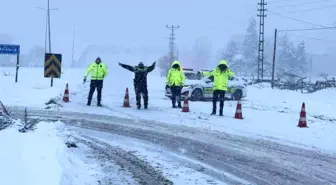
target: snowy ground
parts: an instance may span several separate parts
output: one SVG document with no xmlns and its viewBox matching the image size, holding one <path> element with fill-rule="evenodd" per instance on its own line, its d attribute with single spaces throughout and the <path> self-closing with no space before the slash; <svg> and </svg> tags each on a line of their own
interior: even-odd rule
<svg viewBox="0 0 336 185">
<path fill-rule="evenodd" d="M 83 76 L 85 69 L 63 69 L 64 73 L 61 80 L 54 79 L 54 87 L 50 87 L 50 79 L 43 79 L 43 69 L 37 69 L 21 68 L 19 72 L 19 82 L 14 84 L 15 68 L 0 68 L 0 99 L 4 104 L 12 106 L 27 106 L 31 108 L 40 108 L 44 109 L 49 106 L 44 104 L 52 98 L 61 98 L 64 92 L 65 84 L 69 82 L 70 94 L 70 103 L 61 103 L 63 107 L 55 107 L 64 111 L 82 112 L 136 119 L 154 120 L 165 124 L 189 126 L 198 129 L 212 131 L 218 133 L 223 132 L 272 140 L 279 142 L 302 147 L 318 149 L 329 152 L 336 153 L 336 146 L 334 142 L 336 138 L 336 117 L 335 113 L 336 105 L 336 89 L 325 90 L 312 94 L 301 94 L 300 92 L 273 90 L 266 84 L 261 85 L 249 86 L 247 98 L 243 101 L 243 112 L 244 120 L 233 120 L 236 106 L 236 101 L 225 102 L 224 117 L 209 116 L 212 106 L 210 102 L 189 102 L 191 113 L 183 113 L 178 109 L 171 109 L 171 103 L 164 95 L 164 79 L 155 74 L 150 74 L 148 79 L 150 100 L 149 110 L 136 110 L 132 82 L 133 74 L 116 65 L 108 64 L 110 74 L 104 82 L 103 101 L 104 108 L 95 107 L 95 98 L 91 107 L 86 106 L 89 83 L 83 84 Z M 305 101 L 309 128 L 297 128 L 301 105 Z M 122 105 L 126 87 L 129 87 L 132 108 L 123 108 Z M 181 182 L 185 183 L 185 176 L 191 176 L 187 173 L 184 177 L 180 177 Z M 119 142 L 124 147 L 130 144 Z M 150 160 L 155 164 L 155 155 Z M 4 72 L 8 75 L 3 76 Z"/>
<path fill-rule="evenodd" d="M 0 136 L 1 140 L 0 145 L 1 150 L 0 155 L 0 164 L 1 184 L 12 185 L 17 185 L 21 184 L 30 185 L 46 185 L 44 184 L 57 185 L 62 184 L 67 185 L 74 184 L 72 185 L 96 184 L 98 178 L 103 173 L 99 171 L 99 168 L 93 160 L 89 160 L 84 154 L 89 151 L 86 147 L 81 147 L 81 151 L 68 148 L 65 144 L 70 134 L 63 130 L 64 126 L 62 123 L 56 123 L 40 122 L 34 132 L 22 133 L 18 132 L 19 127 L 16 125 L 0 132 Z"/>
</svg>

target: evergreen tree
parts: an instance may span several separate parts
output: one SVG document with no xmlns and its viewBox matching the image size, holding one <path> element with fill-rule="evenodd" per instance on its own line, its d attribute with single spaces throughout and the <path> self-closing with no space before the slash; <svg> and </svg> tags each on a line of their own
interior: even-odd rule
<svg viewBox="0 0 336 185">
<path fill-rule="evenodd" d="M 301 41 L 298 45 L 296 49 L 296 54 L 295 52 L 296 58 L 294 67 L 295 68 L 293 69 L 297 71 L 297 75 L 302 76 L 306 75 L 308 71 L 309 66 L 307 58 L 306 48 L 305 43 L 304 41 Z"/>
<path fill-rule="evenodd" d="M 236 42 L 232 40 L 230 40 L 226 47 L 226 49 L 223 55 L 223 59 L 224 59 L 230 62 L 231 64 L 233 60 L 238 53 L 238 48 Z"/>
<path fill-rule="evenodd" d="M 234 72 L 238 75 L 242 75 L 245 73 L 244 68 L 245 70 L 244 64 L 245 66 L 244 61 L 242 55 L 241 55 L 237 45 L 238 45 L 238 43 L 232 40 L 227 44 L 226 49 L 222 56 L 222 59 L 224 59 L 228 61 L 228 65 L 231 70 L 236 71 Z"/>
<path fill-rule="evenodd" d="M 243 54 L 245 59 L 245 63 L 244 70 L 245 71 L 251 74 L 257 72 L 258 56 L 258 40 L 257 23 L 256 19 L 253 17 L 251 18 L 250 18 L 248 27 L 246 30 L 246 34 L 245 38 L 243 42 Z"/>
<path fill-rule="evenodd" d="M 290 41 L 288 36 L 286 33 L 285 35 L 279 38 L 278 51 L 277 63 L 276 70 L 278 74 L 290 73 L 291 74 L 296 74 L 295 67 L 295 61 L 296 59 L 294 46 L 293 42 Z"/>
</svg>

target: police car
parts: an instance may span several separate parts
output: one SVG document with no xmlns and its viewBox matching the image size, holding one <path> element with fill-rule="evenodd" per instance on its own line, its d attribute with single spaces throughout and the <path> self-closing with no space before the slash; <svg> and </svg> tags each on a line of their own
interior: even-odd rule
<svg viewBox="0 0 336 185">
<path fill-rule="evenodd" d="M 207 77 L 209 76 L 203 77 L 201 76 L 196 72 L 184 69 L 185 74 L 186 78 L 185 84 L 182 90 L 181 94 L 181 98 L 184 99 L 186 93 L 187 95 L 188 93 L 188 98 L 192 101 L 196 101 L 207 100 L 212 99 L 213 95 L 213 76 Z M 247 96 L 247 86 L 237 78 L 234 79 L 229 81 L 228 84 L 228 90 L 225 95 L 226 100 L 227 99 L 234 100 L 238 100 Z M 165 96 L 171 98 L 171 92 L 169 88 L 166 91 Z M 200 70 L 203 71 L 210 71 L 208 70 Z"/>
</svg>

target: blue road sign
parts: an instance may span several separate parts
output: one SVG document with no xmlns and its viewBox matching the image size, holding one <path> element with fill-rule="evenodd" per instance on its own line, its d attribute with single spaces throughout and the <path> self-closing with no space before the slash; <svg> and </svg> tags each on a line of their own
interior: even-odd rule
<svg viewBox="0 0 336 185">
<path fill-rule="evenodd" d="M 20 45 L 16 45 L 4 44 L 0 44 L 0 54 L 20 54 Z"/>
</svg>

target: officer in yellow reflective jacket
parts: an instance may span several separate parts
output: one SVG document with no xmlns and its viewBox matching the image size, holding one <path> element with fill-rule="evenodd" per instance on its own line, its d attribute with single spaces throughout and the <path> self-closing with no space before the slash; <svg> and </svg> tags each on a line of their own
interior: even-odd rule
<svg viewBox="0 0 336 185">
<path fill-rule="evenodd" d="M 225 60 L 221 60 L 219 64 L 213 71 L 209 72 L 201 72 L 201 75 L 206 76 L 213 76 L 214 81 L 213 82 L 213 107 L 211 116 L 212 115 L 216 115 L 216 106 L 218 98 L 219 98 L 220 104 L 220 108 L 219 112 L 220 116 L 223 116 L 223 109 L 224 103 L 225 93 L 228 89 L 228 82 L 230 78 L 234 78 L 234 72 L 230 71 L 227 66 L 227 61 Z"/>
<path fill-rule="evenodd" d="M 176 101 L 178 104 L 178 108 L 182 108 L 181 103 L 181 92 L 185 82 L 185 75 L 183 70 L 181 66 L 179 61 L 174 61 L 171 66 L 166 77 L 166 89 L 169 88 L 171 89 L 172 99 L 171 97 L 172 103 L 172 107 L 175 108 L 176 108 Z"/>
<path fill-rule="evenodd" d="M 94 93 L 95 89 L 97 89 L 97 106 L 102 106 L 101 103 L 102 94 L 103 82 L 104 78 L 107 76 L 108 72 L 106 65 L 101 61 L 100 57 L 98 57 L 95 62 L 94 62 L 86 69 L 84 77 L 84 84 L 86 81 L 87 77 L 91 72 L 91 77 L 90 90 L 89 92 L 87 105 L 90 106 L 91 104 L 92 97 Z"/>
</svg>

